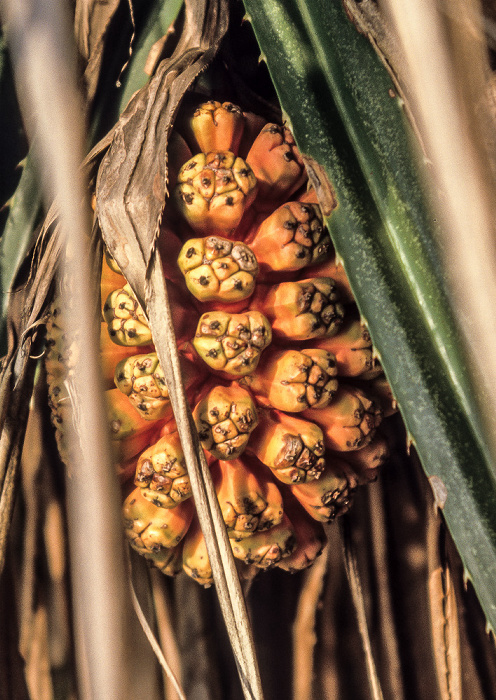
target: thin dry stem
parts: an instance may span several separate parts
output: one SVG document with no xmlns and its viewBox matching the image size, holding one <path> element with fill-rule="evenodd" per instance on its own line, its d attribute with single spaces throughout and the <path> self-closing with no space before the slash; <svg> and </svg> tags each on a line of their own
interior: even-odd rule
<svg viewBox="0 0 496 700">
<path fill-rule="evenodd" d="M 352 598 L 356 613 L 360 635 L 364 652 L 368 681 L 372 700 L 384 700 L 380 682 L 373 655 L 365 607 L 365 603 L 360 578 L 358 571 L 356 557 L 351 539 L 350 528 L 346 515 L 341 518 L 340 522 L 343 541 L 345 567 L 347 574 Z"/>
<path fill-rule="evenodd" d="M 313 683 L 315 675 L 314 650 L 318 640 L 316 630 L 316 619 L 319 602 L 321 598 L 324 586 L 324 581 L 328 565 L 328 547 L 326 547 L 322 554 L 306 573 L 298 604 L 296 615 L 293 627 L 293 696 L 294 700 L 312 700 L 313 694 Z"/>
<path fill-rule="evenodd" d="M 391 575 L 388 567 L 387 526 L 382 489 L 379 482 L 369 485 L 370 522 L 374 562 L 374 570 L 377 588 L 377 601 L 381 623 L 381 637 L 384 644 L 387 660 L 387 669 L 389 681 L 395 700 L 402 700 L 405 696 L 398 643 L 398 632 L 394 621 L 393 604 L 391 593 Z"/>
<path fill-rule="evenodd" d="M 157 625 L 159 640 L 168 664 L 172 672 L 176 679 L 180 679 L 182 674 L 181 657 L 173 627 L 173 623 L 170 615 L 170 611 L 172 607 L 170 598 L 167 594 L 164 576 L 156 569 L 152 569 L 150 573 L 153 600 Z M 178 700 L 179 696 L 175 689 L 173 681 L 169 678 L 167 673 L 164 671 L 164 698 L 167 700 Z"/>
<path fill-rule="evenodd" d="M 451 568 L 440 550 L 442 543 L 443 523 L 437 512 L 427 512 L 426 535 L 428 574 L 428 594 L 433 650 L 440 695 L 443 700 L 461 700 L 462 698 L 460 641 L 456 597 L 451 575 Z"/>
<path fill-rule="evenodd" d="M 187 700 L 183 691 L 158 642 L 144 614 L 137 597 L 130 577 L 130 589 L 132 602 L 138 619 L 149 642 L 161 666 L 165 672 L 180 700 Z"/>
</svg>

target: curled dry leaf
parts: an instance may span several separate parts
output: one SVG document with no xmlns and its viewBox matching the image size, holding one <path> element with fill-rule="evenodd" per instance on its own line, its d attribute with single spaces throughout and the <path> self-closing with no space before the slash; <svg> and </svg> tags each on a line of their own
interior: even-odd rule
<svg viewBox="0 0 496 700">
<path fill-rule="evenodd" d="M 199 73 L 205 69 L 215 54 L 227 28 L 229 12 L 226 0 L 185 2 L 184 30 L 172 56 L 162 61 L 148 84 L 134 95 L 113 132 L 112 141 L 99 169 L 96 193 L 96 209 L 105 243 L 147 314 L 159 360 L 164 372 L 183 448 L 200 521 L 204 532 L 215 582 L 235 654 L 239 662 L 245 693 L 251 697 L 262 696 L 251 633 L 229 544 L 205 460 L 202 456 L 197 437 L 191 433 L 191 416 L 182 385 L 178 353 L 172 327 L 171 312 L 156 243 L 167 187 L 167 149 L 173 121 L 184 93 Z"/>
</svg>

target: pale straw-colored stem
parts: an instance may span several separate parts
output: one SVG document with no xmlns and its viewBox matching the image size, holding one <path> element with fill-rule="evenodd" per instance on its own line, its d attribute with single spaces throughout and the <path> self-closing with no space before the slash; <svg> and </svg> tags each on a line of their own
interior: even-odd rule
<svg viewBox="0 0 496 700">
<path fill-rule="evenodd" d="M 480 403 L 492 443 L 493 454 L 496 454 L 496 348 L 496 316 L 494 308 L 496 289 L 495 184 L 491 160 L 484 138 L 494 127 L 487 97 L 487 64 L 479 3 L 475 0 L 455 0 L 449 3 L 437 3 L 430 0 L 382 0 L 402 50 L 405 69 L 399 80 L 405 85 L 410 108 L 417 122 L 424 146 L 432 179 L 429 184 L 441 227 L 441 246 L 456 313 L 468 350 L 472 369 L 480 390 Z"/>
<path fill-rule="evenodd" d="M 75 59 L 66 2 L 50 0 L 4 0 L 2 7 L 22 110 L 37 157 L 46 202 L 56 199 L 59 212 L 60 233 L 65 241 L 65 253 L 61 262 L 61 276 L 66 294 L 63 301 L 66 330 L 71 359 L 68 390 L 72 400 L 74 430 L 69 451 L 76 457 L 70 465 L 67 486 L 69 537 L 74 614 L 76 633 L 80 698 L 129 699 L 127 645 L 130 604 L 125 574 L 117 478 L 113 471 L 106 427 L 107 423 L 99 372 L 98 343 L 91 330 L 95 327 L 95 304 L 91 289 L 92 271 L 89 248 L 90 232 L 86 190 L 79 166 L 82 161 L 85 132 L 83 103 L 76 89 Z"/>
</svg>

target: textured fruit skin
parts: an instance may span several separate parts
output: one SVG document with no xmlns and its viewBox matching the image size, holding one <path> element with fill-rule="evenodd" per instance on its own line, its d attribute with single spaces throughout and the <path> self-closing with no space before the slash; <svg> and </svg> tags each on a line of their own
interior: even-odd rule
<svg viewBox="0 0 496 700">
<path fill-rule="evenodd" d="M 191 496 L 191 484 L 187 472 L 185 459 L 178 433 L 175 432 L 161 438 L 154 444 L 143 452 L 138 459 L 134 481 L 141 489 L 143 496 L 157 506 L 168 508 L 174 507 Z"/>
<path fill-rule="evenodd" d="M 209 558 L 204 537 L 201 530 L 197 516 L 195 516 L 183 541 L 182 558 L 182 566 L 185 572 L 198 583 L 206 588 L 210 587 L 213 583 L 213 576 Z"/>
<path fill-rule="evenodd" d="M 172 417 L 172 410 L 168 391 L 164 375 L 156 352 L 146 354 L 140 354 L 123 360 L 117 364 L 114 378 L 116 387 L 127 396 L 130 402 L 143 418 L 147 420 L 156 420 Z"/>
<path fill-rule="evenodd" d="M 255 197 L 257 189 L 257 181 L 249 165 L 241 158 L 228 151 L 199 153 L 185 163 L 179 171 L 177 184 L 174 190 L 174 200 L 177 208 L 195 232 L 205 235 L 213 234 L 228 235 L 233 232 L 240 222 L 246 209 L 250 206 Z"/>
<path fill-rule="evenodd" d="M 243 386 L 247 386 L 258 398 L 274 408 L 290 412 L 301 412 L 311 407 L 320 409 L 328 405 L 338 388 L 336 363 L 333 355 L 322 349 L 287 350 L 276 348 L 269 348 L 264 355 L 264 364 L 256 372 L 240 380 Z"/>
<path fill-rule="evenodd" d="M 287 557 L 280 560 L 277 564 L 278 567 L 291 573 L 295 573 L 305 569 L 312 565 L 317 557 L 320 556 L 327 542 L 327 537 L 322 524 L 309 515 L 301 506 L 289 491 L 284 498 L 284 506 L 285 512 L 289 519 L 295 534 L 296 542 L 296 546 L 293 552 Z"/>
<path fill-rule="evenodd" d="M 221 301 L 225 303 L 237 302 L 248 298 L 253 292 L 255 288 L 255 280 L 258 273 L 258 265 L 256 257 L 248 246 L 240 242 L 234 242 L 218 236 L 211 236 L 204 238 L 189 239 L 183 246 L 178 257 L 178 265 L 184 277 L 188 289 L 199 301 Z"/>
<path fill-rule="evenodd" d="M 101 323 L 100 344 L 100 363 L 103 381 L 105 389 L 110 389 L 115 387 L 114 379 L 115 369 L 116 365 L 121 361 L 141 353 L 153 352 L 153 345 L 141 347 L 135 346 L 123 346 L 117 345 L 110 339 L 107 324 L 103 322 Z"/>
<path fill-rule="evenodd" d="M 210 100 L 199 105 L 186 125 L 185 134 L 187 139 L 197 150 L 205 153 L 215 151 L 231 151 L 237 154 L 244 129 L 246 119 L 241 109 L 236 105 L 230 102 L 222 102 Z"/>
<path fill-rule="evenodd" d="M 263 221 L 252 237 L 247 239 L 258 261 L 262 278 L 267 279 L 277 278 L 280 273 L 298 271 L 308 266 L 323 262 L 330 254 L 332 247 L 330 237 L 324 226 L 319 207 L 312 203 L 290 202 L 281 206 Z"/>
<path fill-rule="evenodd" d="M 332 463 L 328 463 L 318 480 L 296 485 L 290 487 L 292 493 L 307 512 L 314 519 L 321 522 L 329 522 L 347 511 L 351 504 L 353 494 L 357 487 L 359 481 L 349 465 L 343 460 L 334 459 Z"/>
<path fill-rule="evenodd" d="M 226 462 L 221 460 L 213 467 L 217 484 L 216 489 L 217 495 L 229 537 L 236 540 L 248 537 L 259 531 L 269 530 L 281 522 L 283 515 L 283 505 L 281 493 L 270 477 L 251 460 L 243 456 L 243 458 Z"/>
<path fill-rule="evenodd" d="M 360 449 L 369 443 L 374 437 L 376 428 L 380 425 L 383 415 L 382 410 L 374 400 L 359 388 L 341 384 L 332 402 L 326 407 L 318 411 L 311 409 L 304 412 L 304 417 L 314 421 L 322 428 L 326 445 L 329 449 L 339 451 L 348 451 Z"/>
<path fill-rule="evenodd" d="M 156 506 L 144 497 L 140 488 L 136 487 L 126 498 L 123 505 L 123 514 L 125 531 L 131 545 L 135 550 L 141 553 L 158 553 L 165 549 L 175 547 L 184 537 L 190 525 L 194 512 L 194 506 L 192 500 L 187 500 L 176 507 L 167 509 Z"/>
<path fill-rule="evenodd" d="M 306 181 L 307 177 L 303 161 L 290 131 L 286 127 L 275 124 L 266 124 L 255 140 L 247 156 L 246 161 L 251 167 L 258 182 L 258 192 L 256 205 L 257 209 L 272 211 L 288 199 Z"/>
<path fill-rule="evenodd" d="M 142 418 L 124 394 L 117 389 L 105 391 L 105 396 L 110 437 L 116 462 L 120 464 L 126 462 L 155 442 L 161 427 L 161 422 L 157 421 L 152 422 Z"/>
<path fill-rule="evenodd" d="M 325 349 L 334 354 L 337 363 L 338 375 L 345 377 L 358 377 L 365 374 L 369 377 L 381 374 L 382 370 L 374 355 L 372 343 L 368 329 L 357 319 L 351 319 L 346 322 L 336 335 L 312 342 L 313 346 Z"/>
<path fill-rule="evenodd" d="M 144 419 L 153 421 L 162 419 L 167 420 L 172 418 L 172 409 L 168 390 L 164 374 L 159 362 L 156 352 L 145 354 L 139 354 L 123 360 L 116 365 L 114 380 L 117 388 L 128 397 L 129 401 Z M 181 368 L 184 385 L 187 392 L 197 383 L 201 380 L 202 376 L 196 366 L 185 358 L 181 358 Z"/>
<path fill-rule="evenodd" d="M 384 411 L 394 409 L 367 333 L 359 322 L 346 275 L 337 260 L 313 194 L 301 194 L 305 176 L 302 161 L 287 128 L 267 125 L 251 149 L 247 147 L 249 131 L 260 119 L 214 103 L 206 107 L 199 130 L 203 152 L 193 158 L 181 136 L 171 136 L 171 148 L 186 164 L 179 173 L 171 168 L 171 189 L 177 179 L 176 202 L 187 218 L 182 222 L 172 206 L 165 212 L 157 245 L 167 286 L 185 387 L 210 469 L 231 545 L 238 564 L 267 569 L 277 566 L 292 573 L 312 565 L 326 543 L 324 524 L 348 510 L 356 486 L 372 481 L 390 452 L 387 438 L 375 432 Z M 164 377 L 154 350 L 147 319 L 130 287 L 110 258 L 102 262 L 103 314 L 101 356 L 105 386 L 110 386 L 111 373 L 118 388 L 106 391 L 109 423 L 118 477 L 128 491 L 134 478 L 135 488 L 124 501 L 123 512 L 126 533 L 132 547 L 166 575 L 176 575 L 181 568 L 204 587 L 213 584 L 213 578 L 205 541 L 195 513 L 189 480 Z M 53 419 L 61 428 L 69 419 L 65 375 L 64 332 L 55 308 L 47 325 L 50 331 L 46 362 Z M 260 176 L 260 186 L 248 165 L 234 153 L 249 153 Z M 343 385 L 338 377 L 353 377 L 353 386 Z M 283 203 L 294 189 L 298 201 Z M 377 400 L 366 390 L 377 386 Z"/>
<path fill-rule="evenodd" d="M 257 533 L 249 537 L 238 540 L 230 539 L 232 550 L 235 557 L 248 565 L 254 565 L 259 568 L 267 570 L 272 568 L 278 564 L 283 558 L 289 557 L 296 547 L 296 540 L 294 532 L 288 517 L 284 515 L 281 522 L 277 525 L 266 531 Z"/>
<path fill-rule="evenodd" d="M 204 448 L 208 450 L 216 459 L 229 460 L 238 458 L 245 449 L 250 435 L 258 423 L 256 407 L 250 392 L 233 382 L 230 386 L 216 386 L 209 390 L 196 406 L 193 413 L 200 440 Z"/>
<path fill-rule="evenodd" d="M 339 300 L 339 295 L 335 283 L 331 278 L 320 277 L 307 279 L 296 282 L 284 282 L 277 285 L 259 285 L 250 303 L 250 307 L 260 310 L 270 320 L 274 337 L 292 341 L 303 341 L 323 337 L 329 337 L 337 333 L 343 322 L 345 311 L 343 306 Z"/>
<path fill-rule="evenodd" d="M 325 466 L 325 451 L 323 431 L 315 424 L 279 411 L 264 411 L 259 424 L 255 430 L 248 444 L 248 450 L 273 471 L 274 475 L 282 482 L 286 484 L 295 484 L 313 480 L 319 477 Z"/>
<path fill-rule="evenodd" d="M 141 346 L 150 344 L 152 340 L 151 332 L 145 315 L 129 284 L 127 284 L 122 288 L 111 291 L 104 304 L 103 315 L 108 327 L 109 334 L 114 343 L 125 346 Z"/>
<path fill-rule="evenodd" d="M 272 339 L 271 327 L 264 315 L 257 311 L 249 310 L 241 314 L 232 314 L 222 311 L 215 311 L 203 314 L 199 320 L 197 329 L 193 342 L 196 351 L 206 364 L 212 369 L 236 377 L 245 375 L 255 370 L 259 362 L 261 354 L 270 343 Z"/>
</svg>

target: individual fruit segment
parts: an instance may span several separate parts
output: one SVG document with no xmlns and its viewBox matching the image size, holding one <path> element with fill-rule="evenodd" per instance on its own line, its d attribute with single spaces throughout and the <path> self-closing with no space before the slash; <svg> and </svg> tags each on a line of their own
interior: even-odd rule
<svg viewBox="0 0 496 700">
<path fill-rule="evenodd" d="M 143 418 L 122 392 L 116 388 L 105 392 L 107 411 L 108 426 L 116 462 L 121 463 L 126 462 L 155 442 L 162 425 L 160 421 L 150 421 Z"/>
<path fill-rule="evenodd" d="M 156 505 L 166 508 L 171 508 L 182 502 L 191 496 L 191 485 L 187 471 L 185 459 L 178 433 L 176 432 L 163 437 L 141 454 L 138 460 L 135 475 L 135 484 L 141 488 L 143 496 Z"/>
<path fill-rule="evenodd" d="M 325 466 L 325 452 L 323 432 L 316 424 L 281 412 L 267 411 L 262 414 L 260 422 L 249 441 L 248 448 L 261 462 L 273 470 L 273 474 L 282 482 L 288 484 L 302 483 L 319 477 Z"/>
<path fill-rule="evenodd" d="M 312 565 L 317 557 L 321 554 L 327 541 L 327 537 L 322 524 L 309 515 L 301 506 L 289 491 L 284 498 L 284 504 L 285 512 L 288 516 L 295 533 L 296 541 L 296 546 L 292 554 L 278 562 L 277 566 L 291 573 L 295 573 L 305 569 Z"/>
<path fill-rule="evenodd" d="M 241 109 L 236 105 L 230 102 L 221 102 L 213 100 L 209 100 L 198 107 L 194 112 L 192 117 L 187 124 L 185 136 L 202 152 L 223 151 L 231 151 L 237 154 L 244 128 L 245 118 Z"/>
<path fill-rule="evenodd" d="M 172 415 L 172 411 L 169 394 L 164 374 L 156 352 L 141 354 L 123 360 L 117 364 L 114 378 L 116 386 L 129 400 L 143 418 L 150 420 L 169 419 Z M 181 374 L 185 388 L 187 392 L 203 377 L 193 363 L 182 357 L 180 357 Z"/>
<path fill-rule="evenodd" d="M 186 501 L 174 508 L 162 508 L 155 505 L 144 497 L 140 488 L 136 487 L 126 498 L 123 505 L 123 514 L 125 531 L 131 545 L 135 550 L 141 553 L 158 553 L 165 549 L 175 547 L 184 537 L 190 525 L 194 511 L 194 506 L 192 500 Z"/>
<path fill-rule="evenodd" d="M 215 233 L 230 234 L 240 222 L 245 210 L 255 198 L 257 182 L 251 168 L 246 162 L 229 151 L 199 153 L 183 165 L 178 175 L 178 182 L 174 191 L 174 199 L 179 210 L 193 229 L 197 232 L 205 235 Z"/>
<path fill-rule="evenodd" d="M 126 396 L 142 417 L 148 420 L 157 420 L 170 417 L 172 412 L 168 390 L 163 372 L 156 352 L 141 354 L 123 360 L 117 364 L 115 371 L 115 385 Z"/>
<path fill-rule="evenodd" d="M 359 319 L 350 319 L 335 336 L 323 339 L 319 339 L 312 344 L 316 347 L 323 348 L 334 354 L 336 358 L 338 374 L 340 376 L 357 377 L 366 373 L 367 375 L 380 374 L 382 370 L 375 356 L 369 332 L 365 325 L 361 323 Z"/>
<path fill-rule="evenodd" d="M 214 469 L 219 472 L 218 481 L 216 487 L 217 495 L 229 537 L 236 540 L 248 537 L 256 532 L 270 529 L 281 522 L 283 515 L 283 506 L 281 493 L 271 479 L 258 468 L 253 460 L 249 460 L 245 458 L 227 461 L 220 460 Z"/>
<path fill-rule="evenodd" d="M 152 343 L 151 332 L 145 315 L 129 284 L 110 293 L 104 305 L 103 310 L 104 319 L 108 326 L 108 331 L 111 338 L 116 344 L 126 346 L 142 346 Z"/>
<path fill-rule="evenodd" d="M 249 387 L 257 397 L 277 409 L 290 412 L 301 412 L 310 407 L 319 409 L 325 407 L 332 399 L 338 388 L 336 362 L 334 357 L 331 353 L 320 349 L 288 350 L 269 348 L 264 355 L 264 363 L 253 374 L 247 376 L 240 380 L 243 385 Z"/>
<path fill-rule="evenodd" d="M 185 243 L 180 252 L 178 259 L 178 265 L 185 278 L 186 284 L 190 292 L 201 301 L 222 301 L 227 303 L 239 301 L 245 299 L 251 295 L 255 287 L 255 279 L 258 273 L 258 264 L 255 256 L 249 247 L 243 243 L 235 242 L 216 236 L 211 236 L 204 238 L 191 239 Z"/>
<path fill-rule="evenodd" d="M 256 206 L 259 209 L 273 210 L 289 198 L 307 179 L 305 167 L 292 135 L 288 128 L 274 124 L 266 124 L 253 143 L 246 159 L 252 169 L 259 184 Z"/>
<path fill-rule="evenodd" d="M 236 459 L 245 449 L 251 433 L 259 422 L 254 402 L 250 392 L 233 382 L 230 386 L 216 386 L 208 391 L 196 406 L 193 413 L 200 440 L 204 448 L 208 450 L 214 457 L 224 460 Z"/>
<path fill-rule="evenodd" d="M 324 471 L 318 480 L 296 485 L 290 487 L 292 493 L 307 512 L 316 520 L 322 522 L 327 522 L 331 521 L 348 510 L 351 504 L 352 496 L 358 485 L 358 479 L 347 463 L 342 460 L 333 459 L 332 464 L 328 463 Z"/>
<path fill-rule="evenodd" d="M 107 323 L 101 322 L 100 345 L 100 365 L 105 389 L 110 389 L 115 387 L 114 380 L 115 367 L 120 361 L 144 352 L 153 352 L 153 346 L 141 348 L 136 346 L 121 346 L 114 343 L 111 339 L 108 332 Z"/>
<path fill-rule="evenodd" d="M 398 405 L 396 400 L 393 395 L 391 387 L 384 374 L 382 374 L 377 377 L 372 378 L 366 382 L 357 382 L 358 386 L 369 393 L 379 405 L 383 412 L 384 417 L 389 417 L 398 412 Z"/>
<path fill-rule="evenodd" d="M 328 406 L 318 411 L 312 409 L 305 411 L 304 417 L 314 421 L 323 428 L 326 445 L 329 449 L 340 451 L 356 450 L 362 448 L 372 440 L 383 416 L 382 410 L 376 402 L 362 390 L 356 387 L 340 385 L 335 397 Z"/>
<path fill-rule="evenodd" d="M 250 241 L 250 246 L 258 261 L 262 275 L 272 277 L 282 272 L 296 271 L 313 264 L 321 262 L 326 259 L 332 248 L 330 237 L 324 226 L 320 209 L 316 204 L 296 202 L 289 202 L 280 207 L 262 222 L 255 235 Z"/>
<path fill-rule="evenodd" d="M 168 576 L 173 577 L 180 573 L 182 569 L 182 541 L 177 546 L 170 548 L 164 548 L 157 552 L 141 551 L 140 552 L 150 563 L 164 574 Z"/>
<path fill-rule="evenodd" d="M 345 459 L 352 467 L 359 477 L 359 484 L 365 484 L 374 481 L 377 477 L 380 469 L 390 456 L 390 449 L 389 442 L 386 436 L 382 434 L 377 433 L 370 443 L 360 449 L 347 452 Z"/>
<path fill-rule="evenodd" d="M 240 314 L 232 314 L 222 311 L 213 311 L 202 315 L 199 321 L 193 344 L 200 357 L 213 369 L 234 376 L 243 376 L 255 370 L 259 362 L 262 351 L 270 344 L 272 337 L 270 324 L 262 313 L 255 311 L 250 311 Z"/>
<path fill-rule="evenodd" d="M 302 341 L 316 338 L 332 336 L 337 333 L 342 324 L 345 313 L 344 307 L 339 300 L 339 294 L 332 278 L 309 278 L 296 282 L 285 282 L 275 285 L 259 285 L 250 303 L 250 307 L 257 309 L 266 315 L 271 322 L 274 337 L 290 340 L 298 340 Z"/>
<path fill-rule="evenodd" d="M 238 540 L 230 539 L 231 545 L 234 556 L 248 565 L 254 565 L 259 568 L 267 570 L 274 567 L 283 559 L 290 556 L 294 550 L 296 545 L 296 538 L 291 524 L 287 516 L 284 515 L 281 523 L 268 530 L 257 533 L 249 537 Z"/>
<path fill-rule="evenodd" d="M 198 583 L 206 588 L 210 587 L 213 583 L 213 576 L 209 558 L 204 537 L 201 530 L 196 514 L 183 541 L 182 565 L 185 572 Z"/>
</svg>

